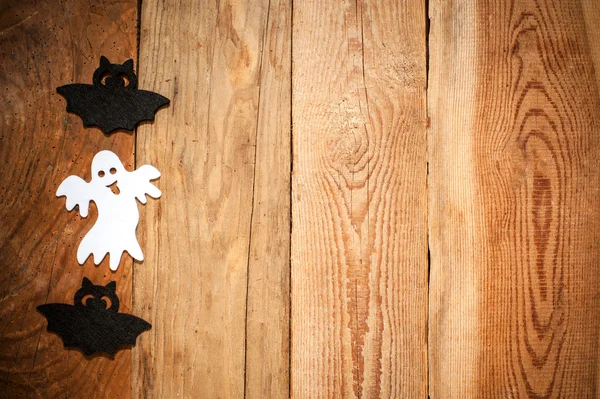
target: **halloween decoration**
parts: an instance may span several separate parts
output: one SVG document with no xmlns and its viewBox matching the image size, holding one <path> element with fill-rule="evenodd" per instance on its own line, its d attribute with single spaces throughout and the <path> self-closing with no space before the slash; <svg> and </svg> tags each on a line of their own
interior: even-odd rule
<svg viewBox="0 0 600 399">
<path fill-rule="evenodd" d="M 118 129 L 133 130 L 137 124 L 145 120 L 154 120 L 156 111 L 161 107 L 169 103 L 169 99 L 156 93 L 137 89 L 137 77 L 133 70 L 133 60 L 131 59 L 122 64 L 111 64 L 109 60 L 102 55 L 100 65 L 93 74 L 93 85 L 85 84 L 70 84 L 58 87 L 57 92 L 67 99 L 67 111 L 79 115 L 83 121 L 84 126 L 97 126 L 105 133 L 110 133 Z"/>
<path fill-rule="evenodd" d="M 82 218 L 88 217 L 89 201 L 94 201 L 98 211 L 98 217 L 94 225 L 81 241 L 77 253 L 77 259 L 80 265 L 92 254 L 96 265 L 102 261 L 106 254 L 110 254 L 110 270 L 117 270 L 123 252 L 127 251 L 133 258 L 139 261 L 143 260 L 143 254 L 136 237 L 136 230 L 139 220 L 139 214 L 136 199 L 145 204 L 147 200 L 146 195 L 156 198 L 161 197 L 161 191 L 149 181 L 160 177 L 160 172 L 152 166 L 144 165 L 132 172 L 127 171 L 116 154 L 106 149 L 96 154 L 91 162 L 92 176 L 90 183 L 74 175 L 66 178 L 59 186 L 56 193 L 57 197 L 66 196 L 66 208 L 70 211 L 77 205 Z"/>
<path fill-rule="evenodd" d="M 135 316 L 118 312 L 119 306 L 119 299 L 116 293 L 116 282 L 111 282 L 105 286 L 93 285 L 91 281 L 84 277 L 80 288 L 74 296 L 74 305 L 52 303 L 43 305 L 37 307 L 38 311 L 44 315 L 48 321 L 47 331 L 57 333 L 62 340 L 66 348 L 73 347 L 81 349 L 86 356 L 99 352 L 113 354 L 124 345 L 135 345 L 138 335 L 145 331 L 151 329 L 151 325 L 142 319 Z"/>
</svg>

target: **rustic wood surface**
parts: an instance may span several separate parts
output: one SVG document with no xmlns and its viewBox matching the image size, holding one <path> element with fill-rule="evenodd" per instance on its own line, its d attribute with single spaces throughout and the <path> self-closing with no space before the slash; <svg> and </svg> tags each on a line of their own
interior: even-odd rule
<svg viewBox="0 0 600 399">
<path fill-rule="evenodd" d="M 250 397 L 287 397 L 289 389 L 289 316 L 290 62 L 290 12 L 288 3 L 283 1 L 180 2 L 147 0 L 142 7 L 140 58 L 142 83 L 170 97 L 173 102 L 167 117 L 139 129 L 136 156 L 137 164 L 151 163 L 163 171 L 160 187 L 164 197 L 146 208 L 141 229 L 148 255 L 134 276 L 134 310 L 155 325 L 153 336 L 142 336 L 133 361 L 133 397 L 183 397 L 229 398 Z"/>
<path fill-rule="evenodd" d="M 426 398 L 546 398 L 599 396 L 600 259 L 600 171 L 600 2 L 593 0 L 436 0 L 378 1 L 188 0 L 2 1 L 0 13 L 0 268 L 0 398 L 241 398 L 393 397 Z M 74 173 L 89 179 L 91 158 L 102 148 L 116 151 L 129 169 L 149 162 L 163 173 L 155 183 L 164 195 L 142 207 L 138 234 L 146 260 L 134 263 L 125 256 L 117 273 L 110 273 L 108 263 L 77 265 L 75 249 L 96 218 L 94 205 L 87 220 L 65 209 L 65 200 L 54 195 L 63 178 Z M 46 320 L 34 308 L 46 302 L 70 302 L 84 275 L 101 285 L 116 279 L 122 310 L 146 318 L 154 329 L 141 335 L 132 351 L 86 359 L 78 350 L 64 350 L 58 336 L 46 332 Z M 83 128 L 80 118 L 69 113 L 55 87 L 72 82 L 89 82 L 101 54 L 118 63 L 136 56 L 139 41 L 139 88 L 156 91 L 172 99 L 152 123 L 144 123 L 135 135 L 121 132 L 106 136 L 95 128 Z"/>
<path fill-rule="evenodd" d="M 426 30 L 424 1 L 363 1 L 355 3 L 316 0 L 293 3 L 293 63 L 292 112 L 293 124 L 292 245 L 292 396 L 297 397 L 427 397 L 426 337 L 427 319 L 427 207 L 426 188 L 427 172 L 425 99 L 426 81 Z"/>
<path fill-rule="evenodd" d="M 56 86 L 77 82 L 90 82 L 102 53 L 114 62 L 122 62 L 136 55 L 137 11 L 136 1 L 65 1 L 39 2 L 10 0 L 2 2 L 0 9 L 0 202 L 0 265 L 3 276 L 0 280 L 0 398 L 96 397 L 127 398 L 130 392 L 130 351 L 119 352 L 113 360 L 100 356 L 86 360 L 80 351 L 64 349 L 59 336 L 46 332 L 46 319 L 35 310 L 38 305 L 50 302 L 71 303 L 84 275 L 97 284 L 105 284 L 112 280 L 117 281 L 122 311 L 131 311 L 131 263 L 125 256 L 117 273 L 110 272 L 107 258 L 96 268 L 90 258 L 82 267 L 77 264 L 76 253 L 80 238 L 91 228 L 96 215 L 94 206 L 85 220 L 75 211 L 69 212 L 65 209 L 65 198 L 55 198 L 56 187 L 70 174 L 83 174 L 89 181 L 92 156 L 101 149 L 110 149 L 118 154 L 126 167 L 133 167 L 133 135 L 118 132 L 107 138 L 97 128 L 84 128 L 78 116 L 66 113 L 66 101 L 56 93 Z"/>
<path fill-rule="evenodd" d="M 598 6 L 586 1 L 436 1 L 431 4 L 429 115 L 431 119 L 430 142 L 430 237 L 431 253 L 430 318 L 430 394 L 432 398 L 519 398 L 598 397 L 598 330 L 600 322 L 598 259 L 600 227 L 598 198 L 600 149 L 600 107 L 597 72 Z"/>
<path fill-rule="evenodd" d="M 248 265 L 246 317 L 245 397 L 258 399 L 267 398 L 285 398 L 289 396 L 290 384 L 290 239 L 291 121 L 291 4 L 284 0 L 269 0 L 261 47 L 260 86 L 257 121 L 252 220 Z"/>
</svg>

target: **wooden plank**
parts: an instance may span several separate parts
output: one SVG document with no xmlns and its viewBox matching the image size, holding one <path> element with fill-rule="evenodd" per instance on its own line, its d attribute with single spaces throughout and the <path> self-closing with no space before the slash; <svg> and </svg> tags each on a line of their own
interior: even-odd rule
<svg viewBox="0 0 600 399">
<path fill-rule="evenodd" d="M 600 3 L 594 0 L 582 0 L 582 6 L 585 24 L 585 29 L 587 40 L 590 44 L 589 49 L 592 61 L 594 67 L 594 71 L 600 71 L 600 46 L 594 45 L 592 44 L 600 42 L 600 29 L 595 29 L 595 27 L 600 25 Z M 600 89 L 600 73 L 595 72 L 595 77 L 597 85 Z"/>
<path fill-rule="evenodd" d="M 134 310 L 154 324 L 153 333 L 142 338 L 133 360 L 133 397 L 179 397 L 234 398 L 247 396 L 287 397 L 288 286 L 289 216 L 289 84 L 289 7 L 284 1 L 147 1 L 142 6 L 140 57 L 142 83 L 170 97 L 172 101 L 167 117 L 139 129 L 136 156 L 137 164 L 151 163 L 163 172 L 159 184 L 164 196 L 146 208 L 143 226 L 148 256 L 135 275 Z M 268 330 L 260 341 L 256 335 Z"/>
<path fill-rule="evenodd" d="M 117 63 L 136 56 L 136 0 L 44 2 L 26 1 L 4 1 L 0 9 L 0 141 L 0 263 L 4 275 L 0 282 L 0 397 L 10 398 L 25 397 L 47 398 L 52 397 L 129 397 L 130 389 L 129 373 L 131 357 L 128 351 L 119 352 L 113 360 L 102 356 L 87 359 L 77 350 L 65 350 L 59 337 L 46 332 L 46 319 L 36 311 L 36 306 L 49 302 L 72 302 L 84 274 L 97 284 L 105 284 L 112 280 L 117 281 L 122 311 L 131 311 L 131 261 L 123 261 L 117 273 L 110 273 L 107 259 L 97 268 L 90 259 L 82 267 L 77 264 L 76 251 L 80 238 L 90 229 L 95 217 L 93 209 L 85 220 L 75 212 L 66 212 L 63 198 L 55 198 L 56 188 L 67 175 L 74 174 L 90 176 L 91 159 L 100 149 L 110 149 L 119 155 L 127 167 L 133 167 L 133 135 L 118 132 L 107 138 L 96 128 L 84 128 L 78 116 L 67 114 L 65 100 L 56 93 L 56 86 L 74 82 L 89 82 L 102 54 Z"/>
<path fill-rule="evenodd" d="M 474 236 L 477 232 L 473 220 L 474 215 L 473 202 L 476 197 L 471 175 L 474 169 L 471 151 L 471 139 L 476 134 L 472 124 L 476 85 L 474 37 L 476 28 L 472 3 L 465 1 L 453 6 L 432 0 L 429 9 L 430 25 L 429 48 L 429 75 L 427 96 L 430 127 L 428 131 L 429 149 L 428 155 L 429 169 L 428 181 L 430 270 L 429 301 L 429 394 L 431 398 L 443 398 L 447 395 L 468 397 L 475 392 L 459 388 L 466 386 L 477 387 L 478 377 L 473 371 L 477 355 L 472 346 L 478 332 L 478 294 L 475 274 L 479 269 L 474 253 L 476 248 Z"/>
<path fill-rule="evenodd" d="M 425 118 L 426 54 L 425 2 L 420 1 L 369 1 L 345 2 L 314 0 L 293 3 L 293 71 L 292 86 L 293 156 L 292 199 L 292 397 L 426 397 L 427 267 L 426 131 Z"/>
<path fill-rule="evenodd" d="M 256 152 L 255 157 L 252 220 L 248 266 L 246 337 L 245 397 L 258 399 L 269 398 L 289 398 L 289 364 L 290 298 L 290 244 L 291 114 L 291 3 L 284 0 L 270 0 L 268 6 L 266 19 L 261 22 L 265 25 L 261 53 L 259 107 L 257 111 Z"/>
<path fill-rule="evenodd" d="M 431 5 L 431 63 L 428 102 L 430 121 L 430 205 L 431 277 L 430 328 L 430 393 L 432 398 L 499 397 L 554 398 L 558 397 L 598 397 L 598 330 L 600 322 L 600 278 L 598 274 L 600 215 L 598 198 L 600 149 L 600 105 L 593 51 L 600 27 L 586 22 L 599 19 L 583 9 L 581 1 L 524 0 L 516 1 L 479 0 L 475 2 L 461 0 L 452 2 L 436 1 Z"/>
</svg>

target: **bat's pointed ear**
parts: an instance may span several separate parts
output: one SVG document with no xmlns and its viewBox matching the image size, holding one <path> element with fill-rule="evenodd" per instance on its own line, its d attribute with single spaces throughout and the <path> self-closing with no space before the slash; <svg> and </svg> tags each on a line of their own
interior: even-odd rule
<svg viewBox="0 0 600 399">
<path fill-rule="evenodd" d="M 105 67 L 110 65 L 110 61 L 104 56 L 101 56 L 100 61 L 100 66 Z"/>
<path fill-rule="evenodd" d="M 129 59 L 122 65 L 125 67 L 133 71 L 133 65 L 134 67 L 133 59 Z"/>
<path fill-rule="evenodd" d="M 114 281 L 110 281 L 105 287 L 114 293 L 116 292 L 116 282 Z"/>
<path fill-rule="evenodd" d="M 91 281 L 88 278 L 84 277 L 83 278 L 82 283 L 82 287 L 91 287 L 93 285 Z"/>
</svg>

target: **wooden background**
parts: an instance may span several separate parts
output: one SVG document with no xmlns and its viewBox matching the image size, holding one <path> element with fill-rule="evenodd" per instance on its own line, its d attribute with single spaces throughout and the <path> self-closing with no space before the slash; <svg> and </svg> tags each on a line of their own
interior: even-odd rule
<svg viewBox="0 0 600 399">
<path fill-rule="evenodd" d="M 600 201 L 600 3 L 595 0 L 301 0 L 201 1 L 183 0 L 0 0 L 0 309 L 0 398 L 339 398 L 521 398 L 600 398 Z M 53 195 L 61 181 L 72 173 L 90 178 L 90 161 L 101 148 L 115 150 L 129 170 L 149 162 L 163 173 L 156 183 L 164 195 L 142 207 L 138 234 L 146 259 L 141 263 L 124 256 L 117 273 L 109 272 L 108 262 L 76 264 L 77 243 L 91 226 L 96 210 L 86 220 L 64 208 L 64 199 Z M 109 357 L 63 349 L 60 338 L 46 332 L 46 320 L 34 308 L 46 302 L 70 302 L 84 275 L 99 285 L 116 280 L 122 309 L 149 320 L 154 329 L 141 335 L 134 348 Z M 74 82 L 89 82 L 102 54 L 117 64 L 133 57 L 141 88 L 167 95 L 172 103 L 133 133 L 120 132 L 107 136 L 67 111 L 55 87 Z"/>
</svg>

